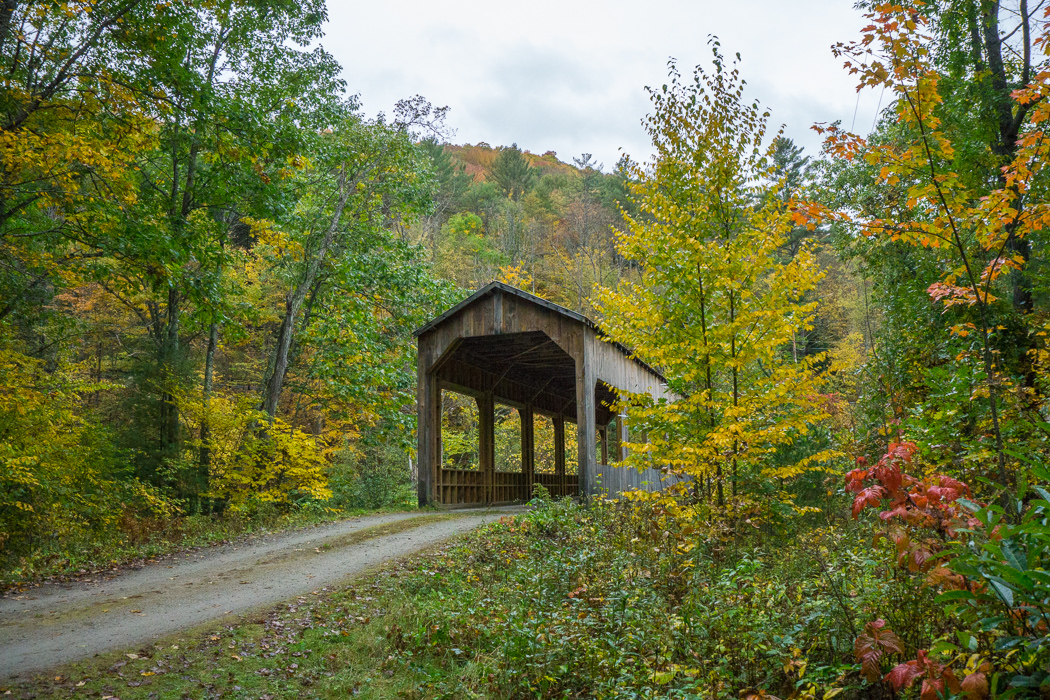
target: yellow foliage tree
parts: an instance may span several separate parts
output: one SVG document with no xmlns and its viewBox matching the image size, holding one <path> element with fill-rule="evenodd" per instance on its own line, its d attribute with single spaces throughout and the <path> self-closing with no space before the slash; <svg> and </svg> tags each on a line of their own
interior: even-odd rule
<svg viewBox="0 0 1050 700">
<path fill-rule="evenodd" d="M 225 501 L 232 510 L 252 509 L 262 503 L 289 504 L 297 497 L 309 497 L 325 501 L 331 497 L 326 470 L 328 464 L 323 443 L 317 438 L 289 425 L 279 418 L 269 419 L 266 413 L 255 408 L 255 397 L 247 396 L 236 398 L 214 393 L 206 404 L 201 403 L 198 395 L 187 394 L 176 399 L 179 410 L 187 425 L 199 436 L 202 423 L 208 426 L 206 441 L 210 456 L 209 497 Z M 187 460 L 194 461 L 202 442 L 199 438 L 187 442 Z"/>
<path fill-rule="evenodd" d="M 637 356 L 665 371 L 671 398 L 654 400 L 647 395 L 623 395 L 633 435 L 647 437 L 628 443 L 628 463 L 638 467 L 659 465 L 694 478 L 697 493 L 725 504 L 724 479 L 731 478 L 734 497 L 803 472 L 818 468 L 830 454 L 820 452 L 773 468 L 769 455 L 803 435 L 827 415 L 815 366 L 822 357 L 792 358 L 791 338 L 810 327 L 817 303 L 804 299 L 822 277 L 813 255 L 805 248 L 785 264 L 781 251 L 794 224 L 779 183 L 771 181 L 770 152 L 763 144 L 769 114 L 742 100 L 743 83 L 735 66 L 726 65 L 714 41 L 714 72 L 697 69 L 693 80 L 684 80 L 672 63 L 670 84 L 650 92 L 655 110 L 646 123 L 657 155 L 645 169 L 635 165 L 632 197 L 642 213 L 626 217 L 627 231 L 618 242 L 620 253 L 643 269 L 639 280 L 622 282 L 617 289 L 599 289 L 596 302 L 610 337 L 633 348 Z"/>
<path fill-rule="evenodd" d="M 104 436 L 80 414 L 81 395 L 103 387 L 79 381 L 69 367 L 61 366 L 58 371 L 46 372 L 43 362 L 15 351 L 0 337 L 0 550 L 22 551 L 43 533 L 62 543 L 111 535 L 120 519 L 126 513 L 172 515 L 172 505 L 147 485 L 120 473 Z"/>
</svg>

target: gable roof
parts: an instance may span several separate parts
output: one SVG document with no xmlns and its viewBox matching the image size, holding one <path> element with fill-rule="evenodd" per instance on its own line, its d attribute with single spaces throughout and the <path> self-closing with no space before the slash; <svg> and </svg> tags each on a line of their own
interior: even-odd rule
<svg viewBox="0 0 1050 700">
<path fill-rule="evenodd" d="M 603 338 L 609 338 L 608 334 L 591 319 L 577 312 L 508 284 L 494 280 L 451 308 L 415 330 L 412 335 L 418 337 L 436 327 L 468 306 L 481 299 L 491 295 L 497 291 L 512 295 L 525 301 L 542 307 L 589 327 Z M 663 374 L 645 362 L 636 357 L 631 350 L 619 342 L 610 340 L 609 342 L 631 360 L 666 383 Z"/>
</svg>

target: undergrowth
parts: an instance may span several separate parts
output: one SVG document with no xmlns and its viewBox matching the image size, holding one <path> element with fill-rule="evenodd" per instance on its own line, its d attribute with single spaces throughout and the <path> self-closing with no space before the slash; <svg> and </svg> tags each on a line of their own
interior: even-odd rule
<svg viewBox="0 0 1050 700">
<path fill-rule="evenodd" d="M 26 696 L 68 697 L 71 692 L 136 697 L 582 698 L 738 698 L 744 693 L 800 698 L 877 697 L 885 691 L 864 681 L 853 655 L 853 639 L 877 611 L 900 634 L 908 654 L 929 644 L 944 623 L 930 592 L 886 566 L 887 556 L 871 546 L 871 532 L 849 521 L 777 535 L 779 545 L 745 523 L 741 531 L 684 532 L 651 506 L 597 503 L 587 507 L 568 500 L 542 501 L 529 513 L 503 519 L 429 554 L 401 562 L 340 591 L 316 591 L 266 616 L 189 641 L 170 640 L 135 654 L 74 667 L 59 680 L 14 689 Z"/>
</svg>

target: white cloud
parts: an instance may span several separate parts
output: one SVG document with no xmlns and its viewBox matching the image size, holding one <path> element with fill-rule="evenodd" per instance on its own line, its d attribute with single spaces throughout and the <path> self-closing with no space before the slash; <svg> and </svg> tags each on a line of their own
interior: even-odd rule
<svg viewBox="0 0 1050 700">
<path fill-rule="evenodd" d="M 865 92 L 858 99 L 853 80 L 830 51 L 831 43 L 853 39 L 864 22 L 849 0 L 717 2 L 713 0 L 652 0 L 644 5 L 624 0 L 537 0 L 527 3 L 401 1 L 376 3 L 330 0 L 330 21 L 324 45 L 343 64 L 350 91 L 360 93 L 366 113 L 389 112 L 398 99 L 420 93 L 435 104 L 451 106 L 450 124 L 458 130 L 456 142 L 516 143 L 536 153 L 554 149 L 564 161 L 587 151 L 609 166 L 616 162 L 621 147 L 638 160 L 649 154 L 648 141 L 640 123 L 650 106 L 643 86 L 665 83 L 667 59 L 675 56 L 684 72 L 696 63 L 710 64 L 709 34 L 718 35 L 724 55 L 742 54 L 742 73 L 749 84 L 749 93 L 772 110 L 772 125 L 786 124 L 786 133 L 815 154 L 819 138 L 808 129 L 813 123 L 840 120 L 862 132 L 870 129 L 879 95 Z"/>
</svg>

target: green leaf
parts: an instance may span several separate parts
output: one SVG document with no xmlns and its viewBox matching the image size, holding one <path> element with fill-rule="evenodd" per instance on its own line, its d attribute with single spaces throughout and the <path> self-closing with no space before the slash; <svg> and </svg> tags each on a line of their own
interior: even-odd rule
<svg viewBox="0 0 1050 700">
<path fill-rule="evenodd" d="M 976 636 L 961 630 L 955 633 L 962 647 L 972 652 L 977 650 L 978 646 L 978 640 Z"/>
<path fill-rule="evenodd" d="M 1034 582 L 1026 573 L 1010 567 L 1000 565 L 993 568 L 1004 581 L 1015 589 L 1030 590 L 1034 589 Z"/>
<path fill-rule="evenodd" d="M 656 684 L 664 685 L 670 682 L 676 675 L 675 669 L 670 671 L 658 672 L 654 672 L 652 679 Z"/>
<path fill-rule="evenodd" d="M 1021 571 L 1026 571 L 1027 567 L 1026 562 L 1017 549 L 1015 541 L 1003 539 L 1001 546 L 1001 550 L 1006 561 L 1012 567 Z"/>
<path fill-rule="evenodd" d="M 944 603 L 959 600 L 973 600 L 977 598 L 973 593 L 967 590 L 955 590 L 942 593 L 936 597 L 935 602 L 940 603 Z"/>
<path fill-rule="evenodd" d="M 992 588 L 1003 602 L 1009 607 L 1014 607 L 1014 599 L 1013 592 L 1004 582 L 996 580 L 992 578 L 987 578 Z"/>
<path fill-rule="evenodd" d="M 959 652 L 960 648 L 956 645 L 945 640 L 941 640 L 932 645 L 930 649 L 931 653 L 938 654 L 954 654 Z"/>
</svg>

